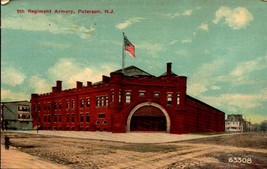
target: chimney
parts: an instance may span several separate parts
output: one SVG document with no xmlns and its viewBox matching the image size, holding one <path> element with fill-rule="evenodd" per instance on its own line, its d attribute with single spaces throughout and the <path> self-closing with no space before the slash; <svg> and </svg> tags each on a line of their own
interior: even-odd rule
<svg viewBox="0 0 267 169">
<path fill-rule="evenodd" d="M 76 81 L 76 87 L 77 89 L 81 89 L 83 84 L 82 82 L 78 81 Z"/>
<path fill-rule="evenodd" d="M 104 76 L 103 74 L 102 79 L 103 84 L 105 84 L 109 83 L 110 79 L 110 77 L 106 76 Z"/>
<path fill-rule="evenodd" d="M 56 93 L 57 91 L 57 87 L 52 87 L 52 93 Z"/>
<path fill-rule="evenodd" d="M 167 76 L 171 76 L 172 72 L 171 68 L 172 70 L 172 63 L 170 62 L 168 63 L 167 64 Z"/>
<path fill-rule="evenodd" d="M 91 81 L 87 81 L 87 87 L 91 87 L 92 86 L 92 82 Z"/>
<path fill-rule="evenodd" d="M 62 90 L 62 81 L 58 81 L 60 80 L 56 81 L 56 87 L 58 92 L 61 92 Z"/>
</svg>

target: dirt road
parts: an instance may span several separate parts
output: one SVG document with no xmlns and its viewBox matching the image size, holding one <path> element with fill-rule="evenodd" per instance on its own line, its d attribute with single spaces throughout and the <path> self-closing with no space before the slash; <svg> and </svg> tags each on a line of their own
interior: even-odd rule
<svg viewBox="0 0 267 169">
<path fill-rule="evenodd" d="M 102 141 L 47 136 L 34 135 L 30 135 L 19 133 L 11 133 L 12 146 L 16 147 L 17 150 L 25 152 L 39 158 L 72 168 L 111 168 L 115 169 L 120 168 L 144 168 L 149 169 L 158 168 L 162 169 L 179 168 L 248 168 L 267 168 L 267 140 L 266 133 L 253 133 L 243 134 L 239 136 L 225 136 L 213 138 L 198 139 L 191 141 L 185 141 L 173 143 L 149 144 L 139 144 Z"/>
</svg>

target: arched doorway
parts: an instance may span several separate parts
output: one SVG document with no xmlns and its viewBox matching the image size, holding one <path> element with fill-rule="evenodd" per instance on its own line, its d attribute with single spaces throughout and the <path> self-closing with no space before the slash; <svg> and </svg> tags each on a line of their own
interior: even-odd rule
<svg viewBox="0 0 267 169">
<path fill-rule="evenodd" d="M 163 107 L 158 104 L 149 102 L 145 102 L 138 105 L 134 108 L 131 111 L 128 117 L 127 122 L 127 132 L 132 131 L 165 131 L 169 132 L 170 130 L 170 120 L 169 116 L 167 112 Z"/>
</svg>

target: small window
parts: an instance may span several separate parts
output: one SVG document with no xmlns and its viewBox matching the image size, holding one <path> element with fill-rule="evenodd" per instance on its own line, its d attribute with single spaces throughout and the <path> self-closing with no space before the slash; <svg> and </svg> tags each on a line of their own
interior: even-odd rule
<svg viewBox="0 0 267 169">
<path fill-rule="evenodd" d="M 60 101 L 58 107 L 61 111 L 62 108 L 62 105 Z"/>
<path fill-rule="evenodd" d="M 161 96 L 160 95 L 160 93 L 158 92 L 154 92 L 154 96 L 157 97 Z"/>
<path fill-rule="evenodd" d="M 101 102 L 100 97 L 97 97 L 96 102 L 96 106 L 99 107 L 100 107 L 100 102 L 101 104 L 100 100 Z"/>
<path fill-rule="evenodd" d="M 111 90 L 111 101 L 113 104 L 114 100 L 114 90 Z"/>
<path fill-rule="evenodd" d="M 172 103 L 172 93 L 168 93 L 167 96 L 167 105 L 171 105 Z"/>
<path fill-rule="evenodd" d="M 86 98 L 86 107 L 90 107 L 90 98 Z"/>
<path fill-rule="evenodd" d="M 69 109 L 69 101 L 67 99 L 66 104 L 66 109 Z"/>
<path fill-rule="evenodd" d="M 176 97 L 177 101 L 177 105 L 180 105 L 180 93 L 177 93 L 177 99 Z"/>
<path fill-rule="evenodd" d="M 75 116 L 76 115 L 72 114 L 71 121 L 73 124 L 75 121 Z"/>
<path fill-rule="evenodd" d="M 57 103 L 54 103 L 54 110 L 57 110 Z"/>
<path fill-rule="evenodd" d="M 86 122 L 89 123 L 90 121 L 90 117 L 89 113 L 86 113 Z"/>
<path fill-rule="evenodd" d="M 104 106 L 105 102 L 104 97 L 100 97 L 101 102 L 100 105 L 100 106 Z"/>
<path fill-rule="evenodd" d="M 54 117 L 54 122 L 57 122 L 57 114 L 55 114 Z"/>
<path fill-rule="evenodd" d="M 82 114 L 80 114 L 80 122 L 82 123 L 84 120 L 84 115 Z"/>
<path fill-rule="evenodd" d="M 81 99 L 80 102 L 80 108 L 84 108 L 84 99 Z"/>
<path fill-rule="evenodd" d="M 108 96 L 105 96 L 105 106 L 108 106 Z"/>
<path fill-rule="evenodd" d="M 126 97 L 125 95 L 126 99 L 126 103 L 131 103 L 131 93 L 132 92 L 128 91 L 125 93 Z"/>
<path fill-rule="evenodd" d="M 69 122 L 70 122 L 70 115 L 68 113 L 67 116 L 66 121 Z"/>
<path fill-rule="evenodd" d="M 139 96 L 142 96 L 140 97 L 145 96 L 145 91 L 139 91 Z"/>
<path fill-rule="evenodd" d="M 72 107 L 70 108 L 74 109 L 75 107 L 75 102 L 76 101 L 72 100 L 72 106 L 71 104 Z"/>
<path fill-rule="evenodd" d="M 47 110 L 50 111 L 51 110 L 51 106 L 49 102 L 47 105 Z"/>
<path fill-rule="evenodd" d="M 120 104 L 122 101 L 122 91 L 119 91 L 119 100 L 118 100 Z"/>
<path fill-rule="evenodd" d="M 101 123 L 98 121 L 96 121 L 95 124 L 98 125 Z"/>
<path fill-rule="evenodd" d="M 104 113 L 100 113 L 99 115 L 98 113 L 98 118 L 105 118 L 105 114 Z"/>
<path fill-rule="evenodd" d="M 102 123 L 103 125 L 107 125 L 108 124 L 107 121 L 103 121 Z"/>
<path fill-rule="evenodd" d="M 58 118 L 58 122 L 62 122 L 62 115 L 59 115 Z"/>
</svg>

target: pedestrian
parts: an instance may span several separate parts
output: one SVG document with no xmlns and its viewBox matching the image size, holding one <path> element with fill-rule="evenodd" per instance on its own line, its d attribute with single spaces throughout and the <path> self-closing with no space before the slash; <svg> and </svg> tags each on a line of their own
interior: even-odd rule
<svg viewBox="0 0 267 169">
<path fill-rule="evenodd" d="M 10 138 L 7 136 L 5 136 L 5 149 L 8 150 L 9 148 L 10 143 L 11 145 Z"/>
</svg>

